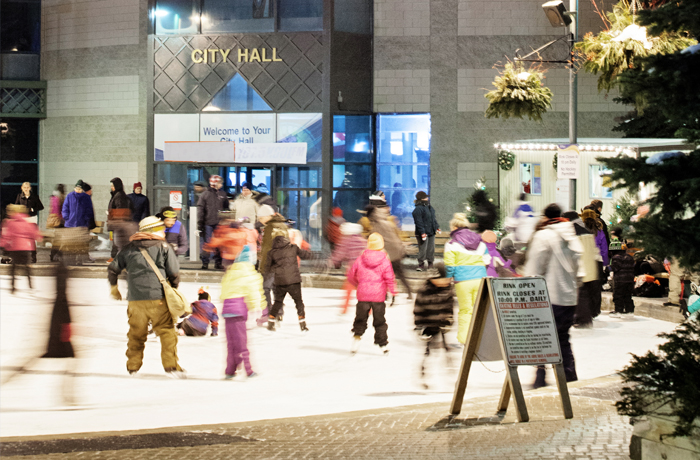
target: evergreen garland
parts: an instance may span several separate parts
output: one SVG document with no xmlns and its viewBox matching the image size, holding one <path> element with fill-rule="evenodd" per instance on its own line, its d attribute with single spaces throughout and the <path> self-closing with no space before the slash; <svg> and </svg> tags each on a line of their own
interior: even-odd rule
<svg viewBox="0 0 700 460">
<path fill-rule="evenodd" d="M 620 414 L 635 417 L 647 415 L 671 415 L 679 418 L 674 431 L 669 437 L 686 436 L 700 436 L 700 428 L 693 425 L 700 412 L 700 387 L 697 379 L 700 374 L 700 322 L 690 319 L 678 326 L 674 332 L 658 334 L 669 341 L 659 346 L 658 353 L 649 352 L 643 356 L 634 355 L 630 365 L 626 367 L 620 372 L 625 383 L 631 385 L 623 387 L 621 391 L 622 400 L 615 404 Z"/>
<path fill-rule="evenodd" d="M 485 96 L 489 101 L 489 105 L 485 113 L 486 118 L 523 118 L 527 116 L 530 120 L 542 121 L 542 115 L 551 107 L 552 91 L 542 85 L 543 73 L 535 70 L 526 71 L 522 63 L 518 62 L 514 63 L 508 62 L 493 83 L 496 89 L 488 92 Z"/>
<path fill-rule="evenodd" d="M 591 32 L 587 33 L 582 40 L 575 45 L 575 49 L 583 55 L 583 70 L 596 75 L 600 74 L 598 81 L 598 91 L 604 90 L 608 91 L 618 85 L 617 77 L 627 69 L 635 67 L 635 58 L 659 54 L 666 54 L 673 53 L 696 43 L 693 39 L 688 38 L 686 34 L 675 31 L 665 31 L 656 36 L 648 36 L 645 43 L 639 40 L 639 36 L 630 37 L 629 32 L 638 28 L 630 11 L 627 0 L 623 0 L 613 7 L 613 11 L 606 15 L 611 28 L 596 35 Z M 627 37 L 618 41 L 619 36 Z"/>
<path fill-rule="evenodd" d="M 515 156 L 512 152 L 505 150 L 500 150 L 498 153 L 498 162 L 499 166 L 502 170 L 507 171 L 511 170 L 514 165 L 515 161 Z"/>
<path fill-rule="evenodd" d="M 558 166 L 558 152 L 555 152 L 553 159 L 552 165 L 554 170 L 557 170 Z"/>
</svg>

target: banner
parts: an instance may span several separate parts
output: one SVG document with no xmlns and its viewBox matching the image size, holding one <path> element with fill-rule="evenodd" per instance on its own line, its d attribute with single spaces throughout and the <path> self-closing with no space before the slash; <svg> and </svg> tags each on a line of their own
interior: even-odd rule
<svg viewBox="0 0 700 460">
<path fill-rule="evenodd" d="M 235 151 L 235 163 L 274 164 L 306 164 L 307 152 L 307 143 L 302 142 L 296 143 L 281 143 L 259 144 L 236 144 Z"/>
<path fill-rule="evenodd" d="M 273 143 L 277 141 L 276 136 L 276 119 L 275 114 L 227 114 L 203 113 L 200 117 L 200 132 L 199 141 L 206 141 L 233 142 L 237 144 L 250 143 Z"/>
</svg>

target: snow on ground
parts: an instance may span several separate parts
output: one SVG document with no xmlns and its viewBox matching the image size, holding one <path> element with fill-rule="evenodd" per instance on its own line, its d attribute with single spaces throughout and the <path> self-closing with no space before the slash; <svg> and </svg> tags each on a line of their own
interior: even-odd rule
<svg viewBox="0 0 700 460">
<path fill-rule="evenodd" d="M 69 279 L 69 289 L 76 359 L 34 359 L 45 352 L 54 290 L 52 278 L 35 278 L 35 290 L 9 294 L 9 277 L 2 277 L 0 294 L 0 357 L 2 384 L 0 395 L 0 437 L 84 432 L 130 430 L 176 426 L 227 423 L 375 409 L 451 400 L 461 357 L 461 347 L 449 353 L 449 365 L 442 349 L 430 355 L 428 389 L 424 389 L 418 375 L 424 348 L 413 330 L 412 306 L 402 294 L 396 306 L 387 309 L 390 354 L 383 356 L 373 342 L 371 324 L 365 334 L 358 355 L 349 354 L 354 307 L 345 316 L 338 313 L 343 291 L 307 288 L 303 289 L 309 333 L 299 331 L 292 299 L 286 298 L 284 323 L 275 334 L 255 325 L 256 312 L 249 318 L 248 333 L 252 364 L 258 377 L 223 381 L 226 355 L 223 319 L 218 337 L 181 337 L 178 346 L 179 360 L 189 377 L 184 381 L 167 378 L 161 366 L 158 339 L 150 336 L 146 344 L 144 364 L 137 377 L 128 376 L 125 366 L 127 322 L 126 303 L 111 300 L 107 280 Z M 572 329 L 572 341 L 580 380 L 612 374 L 629 362 L 629 353 L 640 354 L 658 345 L 657 333 L 673 330 L 674 324 L 638 316 L 632 320 L 610 319 L 606 315 L 589 330 Z M 473 364 L 465 399 L 500 393 L 505 375 L 503 362 Z M 77 396 L 77 406 L 66 406 L 61 394 L 67 381 Z M 533 367 L 519 367 L 521 381 L 527 389 L 534 379 Z M 183 283 L 181 287 L 188 299 L 195 300 L 199 284 Z M 209 291 L 218 307 L 219 286 L 210 286 Z M 456 330 L 448 335 L 448 342 L 456 345 Z M 120 291 L 126 295 L 126 283 L 120 280 Z M 75 378 L 64 376 L 71 365 Z M 23 288 L 27 280 L 21 279 L 18 286 Z"/>
</svg>

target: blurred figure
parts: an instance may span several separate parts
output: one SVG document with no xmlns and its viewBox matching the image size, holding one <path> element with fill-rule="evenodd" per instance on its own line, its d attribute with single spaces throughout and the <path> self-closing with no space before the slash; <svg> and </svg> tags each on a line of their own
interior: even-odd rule
<svg viewBox="0 0 700 460">
<path fill-rule="evenodd" d="M 568 211 L 561 216 L 572 223 L 577 236 L 581 243 L 582 251 L 579 266 L 579 272 L 582 277 L 582 283 L 579 287 L 577 304 L 574 316 L 574 327 L 581 328 L 592 328 L 593 318 L 599 315 L 602 301 L 601 292 L 601 283 L 599 279 L 600 265 L 602 265 L 602 260 L 595 236 L 599 229 L 595 215 L 592 211 L 585 211 L 586 219 L 582 220 L 575 211 Z"/>
<path fill-rule="evenodd" d="M 21 187 L 21 191 L 16 198 L 15 204 L 25 206 L 28 221 L 35 224 L 38 224 L 38 212 L 44 209 L 44 207 L 39 197 L 31 191 L 31 184 L 28 182 L 24 182 Z M 36 264 L 37 258 L 36 248 L 34 249 L 31 254 L 31 262 Z"/>
<path fill-rule="evenodd" d="M 31 277 L 29 265 L 31 258 L 31 254 L 36 251 L 36 240 L 41 241 L 42 237 L 36 224 L 28 221 L 27 209 L 22 205 L 8 205 L 7 210 L 7 217 L 2 224 L 2 234 L 0 237 L 0 245 L 12 259 L 11 274 L 11 293 L 15 294 L 15 274 L 17 266 L 22 266 L 26 272 L 29 288 L 32 289 Z"/>
<path fill-rule="evenodd" d="M 254 198 L 254 194 L 247 182 L 244 182 L 241 186 L 241 192 L 230 207 L 234 219 L 239 220 L 247 217 L 249 219 L 254 223 L 257 219 L 257 213 L 259 206 L 257 202 Z"/>
<path fill-rule="evenodd" d="M 368 206 L 367 217 L 369 221 L 373 232 L 379 233 L 383 239 L 383 246 L 391 262 L 394 274 L 404 285 L 408 293 L 408 298 L 412 299 L 412 291 L 409 284 L 402 267 L 402 260 L 404 256 L 404 246 L 399 236 L 398 230 L 394 224 L 389 218 L 389 208 L 386 204 L 377 206 Z M 391 305 L 394 305 L 393 299 Z"/>
<path fill-rule="evenodd" d="M 454 279 L 459 306 L 458 321 L 458 342 L 465 344 L 476 298 L 481 281 L 486 275 L 486 267 L 490 264 L 491 260 L 488 250 L 481 240 L 481 236 L 468 228 L 470 223 L 464 213 L 456 213 L 450 222 L 451 238 L 444 246 L 444 260 L 447 276 Z"/>
<path fill-rule="evenodd" d="M 227 346 L 227 363 L 225 373 L 227 380 L 233 379 L 238 368 L 242 364 L 248 377 L 253 377 L 255 373 L 251 366 L 247 344 L 247 336 L 246 323 L 249 311 L 266 308 L 266 302 L 263 293 L 263 278 L 255 269 L 249 258 L 251 252 L 246 246 L 239 256 L 226 272 L 222 280 L 222 290 L 221 297 L 224 302 L 222 312 L 225 322 Z"/>
<path fill-rule="evenodd" d="M 50 198 L 50 207 L 46 225 L 47 229 L 63 228 L 65 222 L 62 215 L 62 209 L 65 198 L 65 188 L 64 184 L 57 184 L 57 185 Z M 50 260 L 53 262 L 56 258 L 59 251 L 57 245 L 52 243 L 52 246 L 50 256 Z"/>
<path fill-rule="evenodd" d="M 171 246 L 177 255 L 182 255 L 186 253 L 189 248 L 186 229 L 184 225 L 177 219 L 177 215 L 172 207 L 168 206 L 161 209 L 160 213 L 156 216 L 162 219 L 165 225 L 165 230 L 166 240 Z"/>
<path fill-rule="evenodd" d="M 262 205 L 258 212 L 258 222 L 263 226 L 259 229 L 261 245 L 260 254 L 258 258 L 259 270 L 263 278 L 264 293 L 266 298 L 267 308 L 263 311 L 263 315 L 256 321 L 260 327 L 268 321 L 269 313 L 268 309 L 272 307 L 272 299 L 271 292 L 275 283 L 275 273 L 267 268 L 267 260 L 269 251 L 271 250 L 274 237 L 279 235 L 288 236 L 288 228 L 286 224 L 286 219 L 280 214 L 275 212 L 270 205 Z"/>
<path fill-rule="evenodd" d="M 497 236 L 492 230 L 486 230 L 481 235 L 482 240 L 486 246 L 491 259 L 489 264 L 487 267 L 487 276 L 494 277 L 512 277 L 516 276 L 513 270 L 510 268 L 512 263 L 510 260 L 506 261 L 500 252 L 497 247 Z"/>
<path fill-rule="evenodd" d="M 333 251 L 341 239 L 340 226 L 346 221 L 343 217 L 343 211 L 338 207 L 334 207 L 331 211 L 331 215 L 329 218 L 325 228 L 324 234 L 331 246 L 331 251 Z"/>
<path fill-rule="evenodd" d="M 527 194 L 521 193 L 516 204 L 515 209 L 512 215 L 506 218 L 505 226 L 507 231 L 512 233 L 512 241 L 517 245 L 526 244 L 529 240 L 539 219 L 535 214 L 534 210 L 526 200 Z"/>
<path fill-rule="evenodd" d="M 429 388 L 425 380 L 425 372 L 426 362 L 429 356 L 431 348 L 441 347 L 445 349 L 446 357 L 449 365 L 448 347 L 445 338 L 445 330 L 453 324 L 454 298 L 456 294 L 452 283 L 452 279 L 447 276 L 446 267 L 439 263 L 436 267 L 438 274 L 428 279 L 423 286 L 417 292 L 414 310 L 414 321 L 416 328 L 419 332 L 421 340 L 425 342 L 426 346 L 424 355 L 421 365 L 421 377 L 425 389 Z"/>
<path fill-rule="evenodd" d="M 222 259 L 221 268 L 227 268 L 231 265 L 241 252 L 247 243 L 247 232 L 240 228 L 240 224 L 233 220 L 231 211 L 223 211 L 219 213 L 220 217 L 220 224 L 216 227 L 210 240 L 203 246 L 204 250 L 218 253 Z"/>
<path fill-rule="evenodd" d="M 133 184 L 133 193 L 127 195 L 133 204 L 133 210 L 132 219 L 135 223 L 139 223 L 143 219 L 150 215 L 150 203 L 148 197 L 141 193 L 143 189 L 141 182 L 138 182 Z"/>
<path fill-rule="evenodd" d="M 210 295 L 201 287 L 198 292 L 198 300 L 191 303 L 192 313 L 176 326 L 181 336 L 205 336 L 210 323 L 211 325 L 211 337 L 218 336 L 218 318 L 216 306 L 211 301 Z"/>
<path fill-rule="evenodd" d="M 389 353 L 387 332 L 388 328 L 385 317 L 386 304 L 385 300 L 388 292 L 395 296 L 396 294 L 395 279 L 391 263 L 384 251 L 384 241 L 380 233 L 372 233 L 368 240 L 367 248 L 351 267 L 347 275 L 348 282 L 357 288 L 357 297 L 358 301 L 352 331 L 354 338 L 350 353 L 356 353 L 359 349 L 361 338 L 367 328 L 367 322 L 371 311 L 373 317 L 374 337 L 374 343 L 379 346 L 383 354 Z"/>
<path fill-rule="evenodd" d="M 174 378 L 185 378 L 186 374 L 178 364 L 177 349 L 178 336 L 176 332 L 173 318 L 165 301 L 163 288 L 158 277 L 140 251 L 144 250 L 156 264 L 160 271 L 173 287 L 177 287 L 179 283 L 179 265 L 175 254 L 170 245 L 165 242 L 165 224 L 153 215 L 139 222 L 139 232 L 133 235 L 108 268 L 108 277 L 111 288 L 111 296 L 117 300 L 123 299 L 117 285 L 119 275 L 122 271 L 127 270 L 128 296 L 128 320 L 129 326 L 127 356 L 127 371 L 132 375 L 137 373 L 142 366 L 144 350 L 148 332 L 148 325 L 151 321 L 155 333 L 160 339 L 162 364 L 167 375 Z"/>
<path fill-rule="evenodd" d="M 341 307 L 341 313 L 345 314 L 349 306 L 351 296 L 355 288 L 347 279 L 347 273 L 357 259 L 367 247 L 367 241 L 362 236 L 362 225 L 346 222 L 340 225 L 341 238 L 330 258 L 330 263 L 331 267 L 340 268 L 344 263 L 347 267 L 346 278 L 343 288 L 346 294 L 343 305 Z"/>
<path fill-rule="evenodd" d="M 496 221 L 498 218 L 497 208 L 496 207 L 489 198 L 487 192 L 483 190 L 478 190 L 472 195 L 472 199 L 475 206 L 475 213 L 477 221 L 477 232 L 481 233 L 486 230 L 493 230 L 495 226 Z"/>
<path fill-rule="evenodd" d="M 415 225 L 415 234 L 419 245 L 418 256 L 418 264 L 417 271 L 423 271 L 425 268 L 424 263 L 427 259 L 429 269 L 433 268 L 435 244 L 435 235 L 440 232 L 439 225 L 436 219 L 434 208 L 429 203 L 429 196 L 424 191 L 419 191 L 416 195 L 415 208 L 412 214 Z"/>
<path fill-rule="evenodd" d="M 254 224 L 249 218 L 244 218 L 238 222 L 240 222 L 241 229 L 243 229 L 246 233 L 246 245 L 249 249 L 249 253 L 248 258 L 249 262 L 256 266 L 257 262 L 257 253 L 259 249 L 259 235 L 256 229 Z"/>
<path fill-rule="evenodd" d="M 202 262 L 202 269 L 208 269 L 209 263 L 212 257 L 214 258 L 216 269 L 223 269 L 221 253 L 217 251 L 212 255 L 205 247 L 211 239 L 215 229 L 219 222 L 219 211 L 228 210 L 228 201 L 226 193 L 222 190 L 222 177 L 215 175 L 210 177 L 210 186 L 200 196 L 197 204 L 198 212 L 198 230 L 201 240 L 201 249 L 200 258 Z"/>
<path fill-rule="evenodd" d="M 133 204 L 124 191 L 123 183 L 120 178 L 116 177 L 110 181 L 111 191 L 111 198 L 108 204 L 107 210 L 108 214 L 108 229 L 112 232 L 113 242 L 111 252 L 111 257 L 108 261 L 108 264 L 112 262 L 121 248 L 128 244 L 129 238 L 135 231 L 133 224 L 132 217 L 134 210 Z"/>
</svg>

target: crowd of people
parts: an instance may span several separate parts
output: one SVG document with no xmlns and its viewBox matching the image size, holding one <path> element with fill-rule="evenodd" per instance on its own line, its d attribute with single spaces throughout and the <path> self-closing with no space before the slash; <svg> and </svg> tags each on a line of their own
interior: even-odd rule
<svg viewBox="0 0 700 460">
<path fill-rule="evenodd" d="M 347 313 L 354 291 L 357 298 L 350 351 L 357 353 L 371 315 L 375 344 L 383 355 L 390 352 L 386 308 L 395 305 L 399 280 L 410 298 L 414 300 L 415 329 L 426 344 L 425 357 L 436 347 L 449 348 L 444 332 L 454 324 L 454 300 L 457 304 L 457 341 L 465 344 L 480 283 L 486 277 L 542 276 L 546 280 L 555 320 L 567 381 L 577 380 L 574 357 L 569 340 L 570 327 L 590 328 L 600 314 L 603 285 L 612 284 L 614 310 L 610 317 L 632 317 L 634 313 L 635 260 L 629 255 L 619 227 L 609 231 L 601 216 L 602 202 L 596 200 L 578 212 L 563 213 L 557 204 L 549 204 L 539 217 L 523 196 L 505 222 L 507 236 L 499 238 L 496 207 L 486 193 L 478 190 L 473 196 L 474 213 L 455 213 L 449 222 L 450 234 L 444 246 L 444 263 L 435 263 L 435 238 L 442 232 L 426 191 L 417 192 L 413 214 L 418 252 L 418 272 L 426 272 L 421 287 L 414 292 L 402 265 L 407 249 L 382 191 L 373 192 L 358 224 L 344 221 L 341 210 L 334 208 L 324 231 L 332 250 L 326 266 L 346 269 L 345 297 L 340 312 Z M 223 269 L 220 312 L 204 288 L 190 307 L 191 313 L 181 316 L 174 314 L 164 284 L 177 289 L 180 271 L 178 257 L 190 249 L 186 229 L 173 207 L 164 207 L 154 217 L 139 182 L 127 196 L 120 178 L 111 179 L 111 197 L 107 209 L 107 226 L 114 236 L 108 270 L 112 298 L 123 299 L 116 282 L 122 271 L 127 271 L 128 317 L 127 372 L 135 375 L 141 368 L 146 339 L 151 330 L 160 337 L 162 365 L 167 374 L 180 379 L 186 376 L 176 357 L 178 336 L 218 336 L 220 315 L 224 318 L 228 352 L 225 379 L 232 379 L 241 367 L 247 376 L 254 376 L 248 351 L 246 324 L 250 311 L 261 311 L 256 323 L 274 333 L 283 318 L 284 300 L 288 293 L 295 304 L 300 332 L 309 332 L 302 292 L 300 268 L 301 260 L 319 260 L 292 221 L 281 215 L 270 196 L 252 191 L 245 182 L 238 197 L 230 203 L 220 176 L 210 176 L 209 183 L 197 182 L 197 226 L 200 239 L 202 269 L 208 269 L 213 258 L 216 269 Z M 35 218 L 44 205 L 25 183 L 15 205 L 9 206 L 0 243 L 13 260 L 12 287 L 14 292 L 15 267 L 25 267 L 36 258 L 36 241 L 42 240 Z M 50 200 L 47 228 L 83 230 L 82 237 L 96 225 L 90 185 L 80 180 L 66 196 L 64 185 L 58 185 Z M 52 248 L 51 260 L 62 260 L 70 252 L 89 257 L 85 248 L 76 249 L 74 234 Z M 546 384 L 543 366 L 537 370 L 536 388 Z"/>
</svg>

